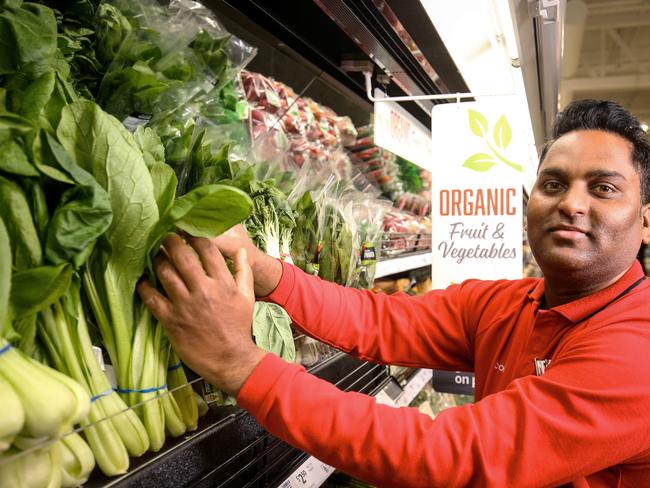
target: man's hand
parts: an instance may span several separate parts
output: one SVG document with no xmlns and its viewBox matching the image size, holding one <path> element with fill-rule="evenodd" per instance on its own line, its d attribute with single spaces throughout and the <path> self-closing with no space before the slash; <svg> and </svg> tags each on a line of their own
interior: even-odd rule
<svg viewBox="0 0 650 488">
<path fill-rule="evenodd" d="M 282 265 L 278 260 L 266 254 L 258 249 L 250 239 L 242 224 L 233 227 L 215 239 L 213 241 L 223 256 L 234 260 L 237 252 L 241 249 L 245 249 L 248 257 L 248 262 L 253 271 L 254 279 L 254 291 L 256 296 L 261 297 L 269 295 L 277 286 L 282 276 Z"/>
<path fill-rule="evenodd" d="M 147 280 L 138 284 L 138 291 L 143 301 L 153 314 L 163 325 L 176 352 L 187 365 L 211 383 L 231 395 L 236 396 L 246 380 L 265 353 L 254 344 L 251 331 L 254 302 L 253 279 L 245 248 L 240 248 L 234 256 L 234 278 L 229 271 L 223 256 L 215 244 L 208 239 L 188 237 L 188 242 L 197 254 L 177 235 L 171 235 L 164 241 L 164 251 L 156 257 L 155 270 L 167 296 L 160 293 Z"/>
</svg>

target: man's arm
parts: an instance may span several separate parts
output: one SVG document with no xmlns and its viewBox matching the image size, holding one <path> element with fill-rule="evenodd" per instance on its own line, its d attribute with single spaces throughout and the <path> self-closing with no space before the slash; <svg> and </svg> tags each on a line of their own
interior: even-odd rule
<svg viewBox="0 0 650 488">
<path fill-rule="evenodd" d="M 267 355 L 251 375 L 238 395 L 238 404 L 252 413 L 269 432 L 326 463 L 363 480 L 384 487 L 451 487 L 558 486 L 576 480 L 576 486 L 593 486 L 584 479 L 591 474 L 632 460 L 650 447 L 646 436 L 650 426 L 650 384 L 635 377 L 638 372 L 650 370 L 647 351 L 650 346 L 649 335 L 638 326 L 635 333 L 623 330 L 599 336 L 557 358 L 543 377 L 527 376 L 513 381 L 506 390 L 488 396 L 479 402 L 445 410 L 433 420 L 414 408 L 393 408 L 375 403 L 373 398 L 357 393 L 347 393 L 272 355 Z M 645 483 L 638 478 L 636 486 L 646 486 L 650 481 L 650 473 L 645 473 Z M 601 477 L 594 486 L 610 485 Z"/>
<path fill-rule="evenodd" d="M 281 305 L 288 313 L 297 327 L 309 335 L 359 358 L 417 367 L 430 367 L 469 371 L 473 369 L 473 355 L 469 338 L 474 319 L 470 311 L 472 305 L 481 306 L 479 302 L 485 302 L 489 299 L 484 292 L 473 294 L 467 291 L 474 285 L 453 287 L 449 290 L 432 292 L 424 296 L 414 297 L 403 294 L 385 295 L 344 287 L 307 274 L 296 267 L 279 261 L 259 251 L 249 239 L 243 227 L 237 226 L 213 241 L 225 257 L 232 257 L 240 249 L 245 248 L 253 271 L 256 296 Z"/>
</svg>

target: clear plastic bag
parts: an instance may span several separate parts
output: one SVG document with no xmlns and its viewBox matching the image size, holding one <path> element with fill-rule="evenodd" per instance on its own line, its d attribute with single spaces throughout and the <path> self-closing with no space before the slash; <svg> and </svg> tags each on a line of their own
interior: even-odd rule
<svg viewBox="0 0 650 488">
<path fill-rule="evenodd" d="M 102 2 L 117 8 L 130 20 L 132 28 L 121 44 L 101 84 L 98 100 L 103 107 L 121 120 L 131 117 L 142 118 L 154 123 L 185 107 L 190 100 L 211 99 L 235 77 L 237 73 L 255 54 L 255 49 L 228 33 L 218 22 L 211 11 L 197 2 L 186 0 L 172 0 L 168 6 L 162 6 L 152 0 L 141 0 L 137 2 L 127 2 L 123 0 L 113 0 Z"/>
</svg>

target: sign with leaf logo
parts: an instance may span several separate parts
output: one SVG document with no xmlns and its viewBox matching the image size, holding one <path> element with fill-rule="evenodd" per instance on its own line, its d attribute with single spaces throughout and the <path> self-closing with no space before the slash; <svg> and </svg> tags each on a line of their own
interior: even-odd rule
<svg viewBox="0 0 650 488">
<path fill-rule="evenodd" d="M 516 100 L 500 98 L 496 100 L 435 105 L 432 111 L 433 166 L 432 181 L 432 284 L 435 289 L 446 288 L 451 282 L 459 283 L 469 278 L 488 279 L 514 279 L 522 276 L 522 212 L 524 171 L 536 163 L 531 158 L 523 116 L 515 105 Z"/>
<path fill-rule="evenodd" d="M 481 112 L 472 109 L 468 109 L 469 123 L 469 127 L 472 133 L 484 141 L 486 148 L 490 152 L 484 152 L 476 153 L 470 156 L 464 161 L 463 166 L 471 170 L 478 172 L 484 172 L 489 170 L 496 165 L 500 163 L 504 164 L 516 171 L 523 172 L 522 165 L 515 163 L 506 157 L 506 151 L 512 140 L 512 129 L 508 122 L 505 114 L 501 115 L 496 122 L 492 131 L 490 130 L 487 118 Z"/>
</svg>

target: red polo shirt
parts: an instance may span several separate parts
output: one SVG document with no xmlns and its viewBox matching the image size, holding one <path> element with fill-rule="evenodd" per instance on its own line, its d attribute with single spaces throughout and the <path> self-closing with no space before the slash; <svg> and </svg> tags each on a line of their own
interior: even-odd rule
<svg viewBox="0 0 650 488">
<path fill-rule="evenodd" d="M 539 279 L 487 281 L 471 280 L 417 297 L 398 294 L 389 296 L 341 287 L 306 274 L 285 263 L 281 282 L 268 299 L 285 307 L 297 326 L 312 336 L 363 359 L 416 367 L 471 371 L 476 373 L 476 403 L 443 411 L 433 420 L 412 408 L 394 408 L 377 404 L 372 397 L 356 393 L 346 393 L 269 353 L 255 369 L 240 392 L 238 400 L 269 432 L 331 465 L 377 485 L 401 487 L 509 486 L 526 487 L 571 484 L 576 487 L 650 487 L 650 278 L 621 295 L 644 275 L 638 262 L 617 283 L 591 296 L 548 310 L 539 310 L 545 282 Z M 552 360 L 543 376 L 535 376 L 534 358 Z"/>
</svg>

